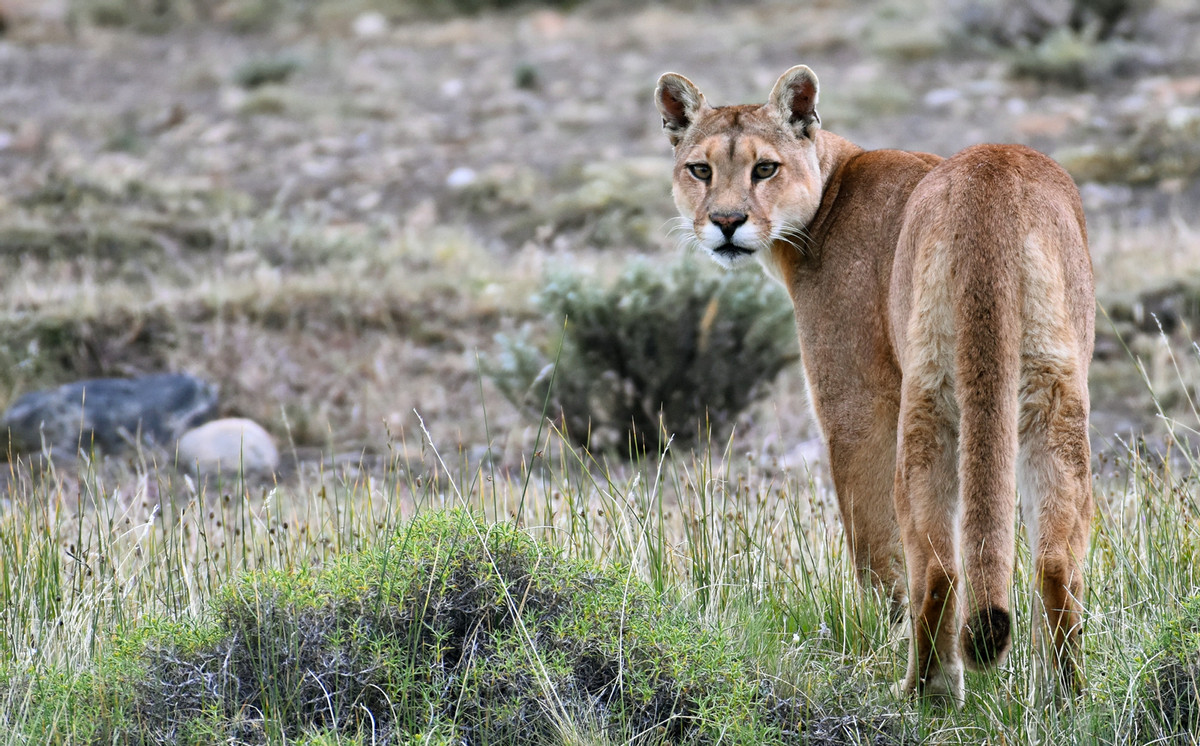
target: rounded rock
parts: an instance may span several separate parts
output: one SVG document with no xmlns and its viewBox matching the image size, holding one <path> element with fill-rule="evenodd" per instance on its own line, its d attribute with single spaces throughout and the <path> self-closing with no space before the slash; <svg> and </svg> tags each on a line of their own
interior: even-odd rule
<svg viewBox="0 0 1200 746">
<path fill-rule="evenodd" d="M 211 421 L 187 432 L 179 439 L 177 451 L 177 462 L 181 468 L 193 469 L 202 474 L 218 473 L 227 474 L 270 474 L 275 472 L 279 464 L 279 452 L 271 436 L 256 422 L 243 418 L 226 418 Z"/>
</svg>

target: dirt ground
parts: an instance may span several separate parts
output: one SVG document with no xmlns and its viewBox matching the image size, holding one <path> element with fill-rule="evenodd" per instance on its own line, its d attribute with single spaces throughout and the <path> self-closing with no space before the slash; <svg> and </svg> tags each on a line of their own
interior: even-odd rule
<svg viewBox="0 0 1200 746">
<path fill-rule="evenodd" d="M 13 13 L 0 46 L 0 318 L 5 332 L 0 410 L 22 393 L 77 377 L 184 369 L 220 383 L 223 414 L 253 416 L 296 450 L 378 451 L 389 438 L 421 439 L 416 409 L 435 440 L 469 454 L 491 443 L 518 461 L 534 427 L 493 391 L 477 360 L 496 351 L 495 337 L 536 318 L 529 300 L 547 268 L 565 266 L 607 277 L 633 255 L 675 256 L 665 225 L 672 216 L 669 148 L 650 97 L 659 74 L 670 69 L 688 75 L 716 104 L 762 100 L 781 71 L 803 61 L 820 75 L 823 125 L 865 146 L 950 153 L 980 141 L 1022 142 L 1060 158 L 1082 183 L 1103 310 L 1093 388 L 1097 442 L 1145 430 L 1160 441 L 1166 429 L 1144 383 L 1153 385 L 1166 414 L 1194 427 L 1196 294 L 1189 295 L 1200 262 L 1198 149 L 1186 145 L 1200 128 L 1200 10 L 1181 2 L 1155 5 L 1112 41 L 1084 40 L 1078 80 L 1021 66 L 1055 50 L 991 42 L 973 29 L 968 3 L 745 2 L 741 3 L 597 4 L 562 12 L 542 6 L 456 18 L 400 21 L 367 11 L 280 22 L 248 34 L 218 23 L 188 22 L 153 33 L 49 14 L 32 20 Z M 775 395 L 747 415 L 739 437 L 746 451 L 807 459 L 816 447 L 798 371 L 782 376 Z M 1176 320 L 1165 339 L 1153 334 L 1155 310 Z"/>
</svg>

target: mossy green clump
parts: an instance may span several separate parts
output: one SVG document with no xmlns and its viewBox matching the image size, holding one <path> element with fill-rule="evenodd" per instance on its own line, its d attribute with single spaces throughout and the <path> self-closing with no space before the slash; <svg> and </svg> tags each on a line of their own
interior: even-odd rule
<svg viewBox="0 0 1200 746">
<path fill-rule="evenodd" d="M 729 434 L 739 413 L 766 394 L 771 381 L 797 357 L 791 308 L 784 294 L 757 273 L 702 272 L 694 263 L 685 261 L 666 267 L 635 261 L 607 288 L 574 273 L 554 277 L 544 286 L 538 301 L 547 319 L 540 345 L 525 338 L 500 338 L 504 352 L 488 371 L 504 395 L 531 414 L 555 417 L 572 440 L 593 450 L 638 454 L 663 448 L 671 438 L 674 447 L 687 448 L 710 437 L 719 441 Z M 561 354 L 554 349 L 565 320 Z"/>
<path fill-rule="evenodd" d="M 1142 678 L 1141 714 L 1139 728 L 1141 741 L 1168 744 L 1194 743 L 1195 735 L 1200 732 L 1200 597 L 1193 597 L 1183 604 L 1179 613 L 1161 624 L 1157 633 L 1146 649 L 1145 658 L 1147 666 Z"/>
<path fill-rule="evenodd" d="M 583 724 L 598 736 L 636 743 L 779 743 L 804 720 L 804 707 L 772 693 L 772 686 L 738 655 L 725 637 L 708 630 L 619 567 L 603 568 L 569 559 L 509 524 L 488 525 L 468 512 L 425 513 L 379 548 L 342 559 L 324 570 L 256 573 L 226 587 L 212 604 L 211 619 L 194 627 L 177 623 L 141 626 L 88 676 L 56 682 L 46 675 L 27 685 L 38 723 L 57 723 L 80 743 L 267 743 L 337 735 L 370 743 L 440 742 L 473 743 L 559 743 Z M 86 711 L 87 727 L 73 722 Z"/>
<path fill-rule="evenodd" d="M 233 79 L 241 87 L 247 89 L 255 89 L 270 84 L 282 84 L 301 68 L 301 62 L 294 57 L 289 55 L 257 57 L 241 65 L 233 72 Z"/>
</svg>

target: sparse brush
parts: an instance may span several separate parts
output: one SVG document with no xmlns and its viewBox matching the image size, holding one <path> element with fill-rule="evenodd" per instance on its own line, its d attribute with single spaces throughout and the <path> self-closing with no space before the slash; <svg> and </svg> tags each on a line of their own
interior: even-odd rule
<svg viewBox="0 0 1200 746">
<path fill-rule="evenodd" d="M 779 372 L 796 358 L 792 312 L 783 294 L 755 273 L 708 274 L 687 261 L 663 268 L 636 261 L 608 288 L 601 288 L 588 278 L 565 274 L 552 278 L 542 290 L 538 302 L 546 316 L 537 345 L 528 336 L 500 339 L 504 354 L 488 370 L 500 390 L 516 405 L 539 417 L 546 407 L 572 440 L 597 451 L 636 453 L 661 450 L 670 439 L 680 448 L 689 448 L 710 434 L 718 443 L 729 433 L 741 411 L 764 395 Z M 556 354 L 551 342 L 566 319 L 561 352 Z"/>
<path fill-rule="evenodd" d="M 1192 180 L 1200 173 L 1200 115 L 1193 110 L 1182 109 L 1165 118 L 1152 118 L 1139 121 L 1135 129 L 1119 140 L 1062 149 L 1054 155 L 1077 180 L 1144 185 L 1152 185 L 1169 179 Z"/>
<path fill-rule="evenodd" d="M 285 82 L 296 72 L 300 69 L 301 63 L 293 56 L 283 55 L 277 56 L 263 57 L 251 60 L 238 67 L 233 74 L 234 81 L 243 88 L 254 89 L 270 84 L 281 84 Z"/>
<path fill-rule="evenodd" d="M 1120 36 L 1131 36 L 1139 31 L 1142 19 L 1153 5 L 1153 0 L 1002 0 L 998 2 L 978 0 L 955 0 L 954 9 L 963 33 L 970 37 L 980 37 L 990 43 L 1004 47 L 1021 48 L 1039 45 L 1062 30 L 1078 34 L 1084 32 L 1101 41 Z"/>
<path fill-rule="evenodd" d="M 1138 721 L 1139 734 L 1148 742 L 1186 744 L 1200 729 L 1200 595 L 1189 599 L 1173 614 L 1159 625 L 1157 633 L 1146 648 L 1141 659 L 1145 667 L 1140 682 L 1142 704 Z M 1195 562 L 1196 557 L 1180 557 L 1182 561 Z"/>
<path fill-rule="evenodd" d="M 1122 76 L 1131 76 L 1135 71 L 1152 66 L 1143 49 L 1122 40 L 1099 41 L 1093 26 L 1078 31 L 1065 27 L 1056 29 L 1036 44 L 1016 49 L 1009 55 L 1012 73 L 1016 76 L 1080 89 Z"/>
<path fill-rule="evenodd" d="M 334 732 L 369 741 L 409 742 L 431 727 L 469 743 L 556 743 L 566 722 L 589 723 L 599 734 L 632 743 L 704 744 L 726 742 L 781 743 L 804 727 L 811 708 L 775 693 L 775 686 L 739 657 L 725 636 L 705 630 L 682 610 L 660 599 L 619 565 L 602 568 L 569 559 L 506 524 L 488 524 L 462 512 L 426 514 L 371 551 L 341 559 L 322 573 L 280 572 L 253 574 L 227 586 L 217 599 L 212 625 L 142 627 L 80 687 L 61 688 L 49 677 L 34 680 L 44 710 L 64 705 L 54 695 L 70 694 L 77 708 L 91 706 L 99 735 L 129 742 L 202 743 L 207 737 L 252 744 L 299 738 L 303 732 Z M 879 732 L 878 726 L 857 722 L 854 732 Z M 112 691 L 122 692 L 123 701 L 109 699 Z"/>
<path fill-rule="evenodd" d="M 486 218 L 500 236 L 515 246 L 529 242 L 614 248 L 659 246 L 661 216 L 671 209 L 669 163 L 657 159 L 634 158 L 596 161 L 563 169 L 549 178 L 528 167 L 503 164 L 484 170 L 458 189 L 456 200 L 468 219 Z M 539 85 L 537 69 L 526 65 L 518 68 L 515 74 L 517 86 Z"/>
<path fill-rule="evenodd" d="M 183 20 L 193 19 L 200 4 L 194 0 L 72 0 L 73 8 L 89 21 L 101 26 L 127 26 L 143 32 L 162 33 Z"/>
<path fill-rule="evenodd" d="M 1071 88 L 1110 84 L 1113 77 L 1130 77 L 1161 64 L 1152 50 L 1153 44 L 1135 43 L 1132 38 L 1146 33 L 1142 22 L 1152 4 L 1147 0 L 1004 0 L 1000 2 L 981 2 L 977 0 L 954 0 L 954 14 L 957 19 L 957 33 L 961 42 L 994 51 L 998 48 L 1008 59 L 1012 75 Z"/>
</svg>

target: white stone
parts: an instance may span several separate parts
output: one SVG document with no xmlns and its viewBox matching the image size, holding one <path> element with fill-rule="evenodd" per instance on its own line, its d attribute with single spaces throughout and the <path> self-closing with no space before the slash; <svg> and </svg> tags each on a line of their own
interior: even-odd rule
<svg viewBox="0 0 1200 746">
<path fill-rule="evenodd" d="M 962 99 L 963 95 L 959 90 L 952 88 L 940 88 L 929 91 L 923 98 L 924 105 L 931 108 L 939 108 L 953 103 Z"/>
<path fill-rule="evenodd" d="M 475 171 L 468 167 L 463 166 L 454 169 L 447 177 L 446 182 L 447 186 L 452 189 L 461 189 L 471 185 L 477 180 L 477 175 Z"/>
<path fill-rule="evenodd" d="M 177 462 L 180 468 L 197 471 L 203 474 L 212 473 L 236 474 L 240 471 L 247 474 L 268 474 L 274 472 L 279 464 L 279 453 L 270 435 L 257 422 L 242 418 L 225 418 L 211 421 L 187 432 L 179 439 L 177 450 Z"/>
<path fill-rule="evenodd" d="M 353 22 L 353 32 L 360 38 L 375 38 L 383 36 L 389 29 L 388 19 L 380 12 L 371 11 L 363 13 L 357 16 Z"/>
</svg>

